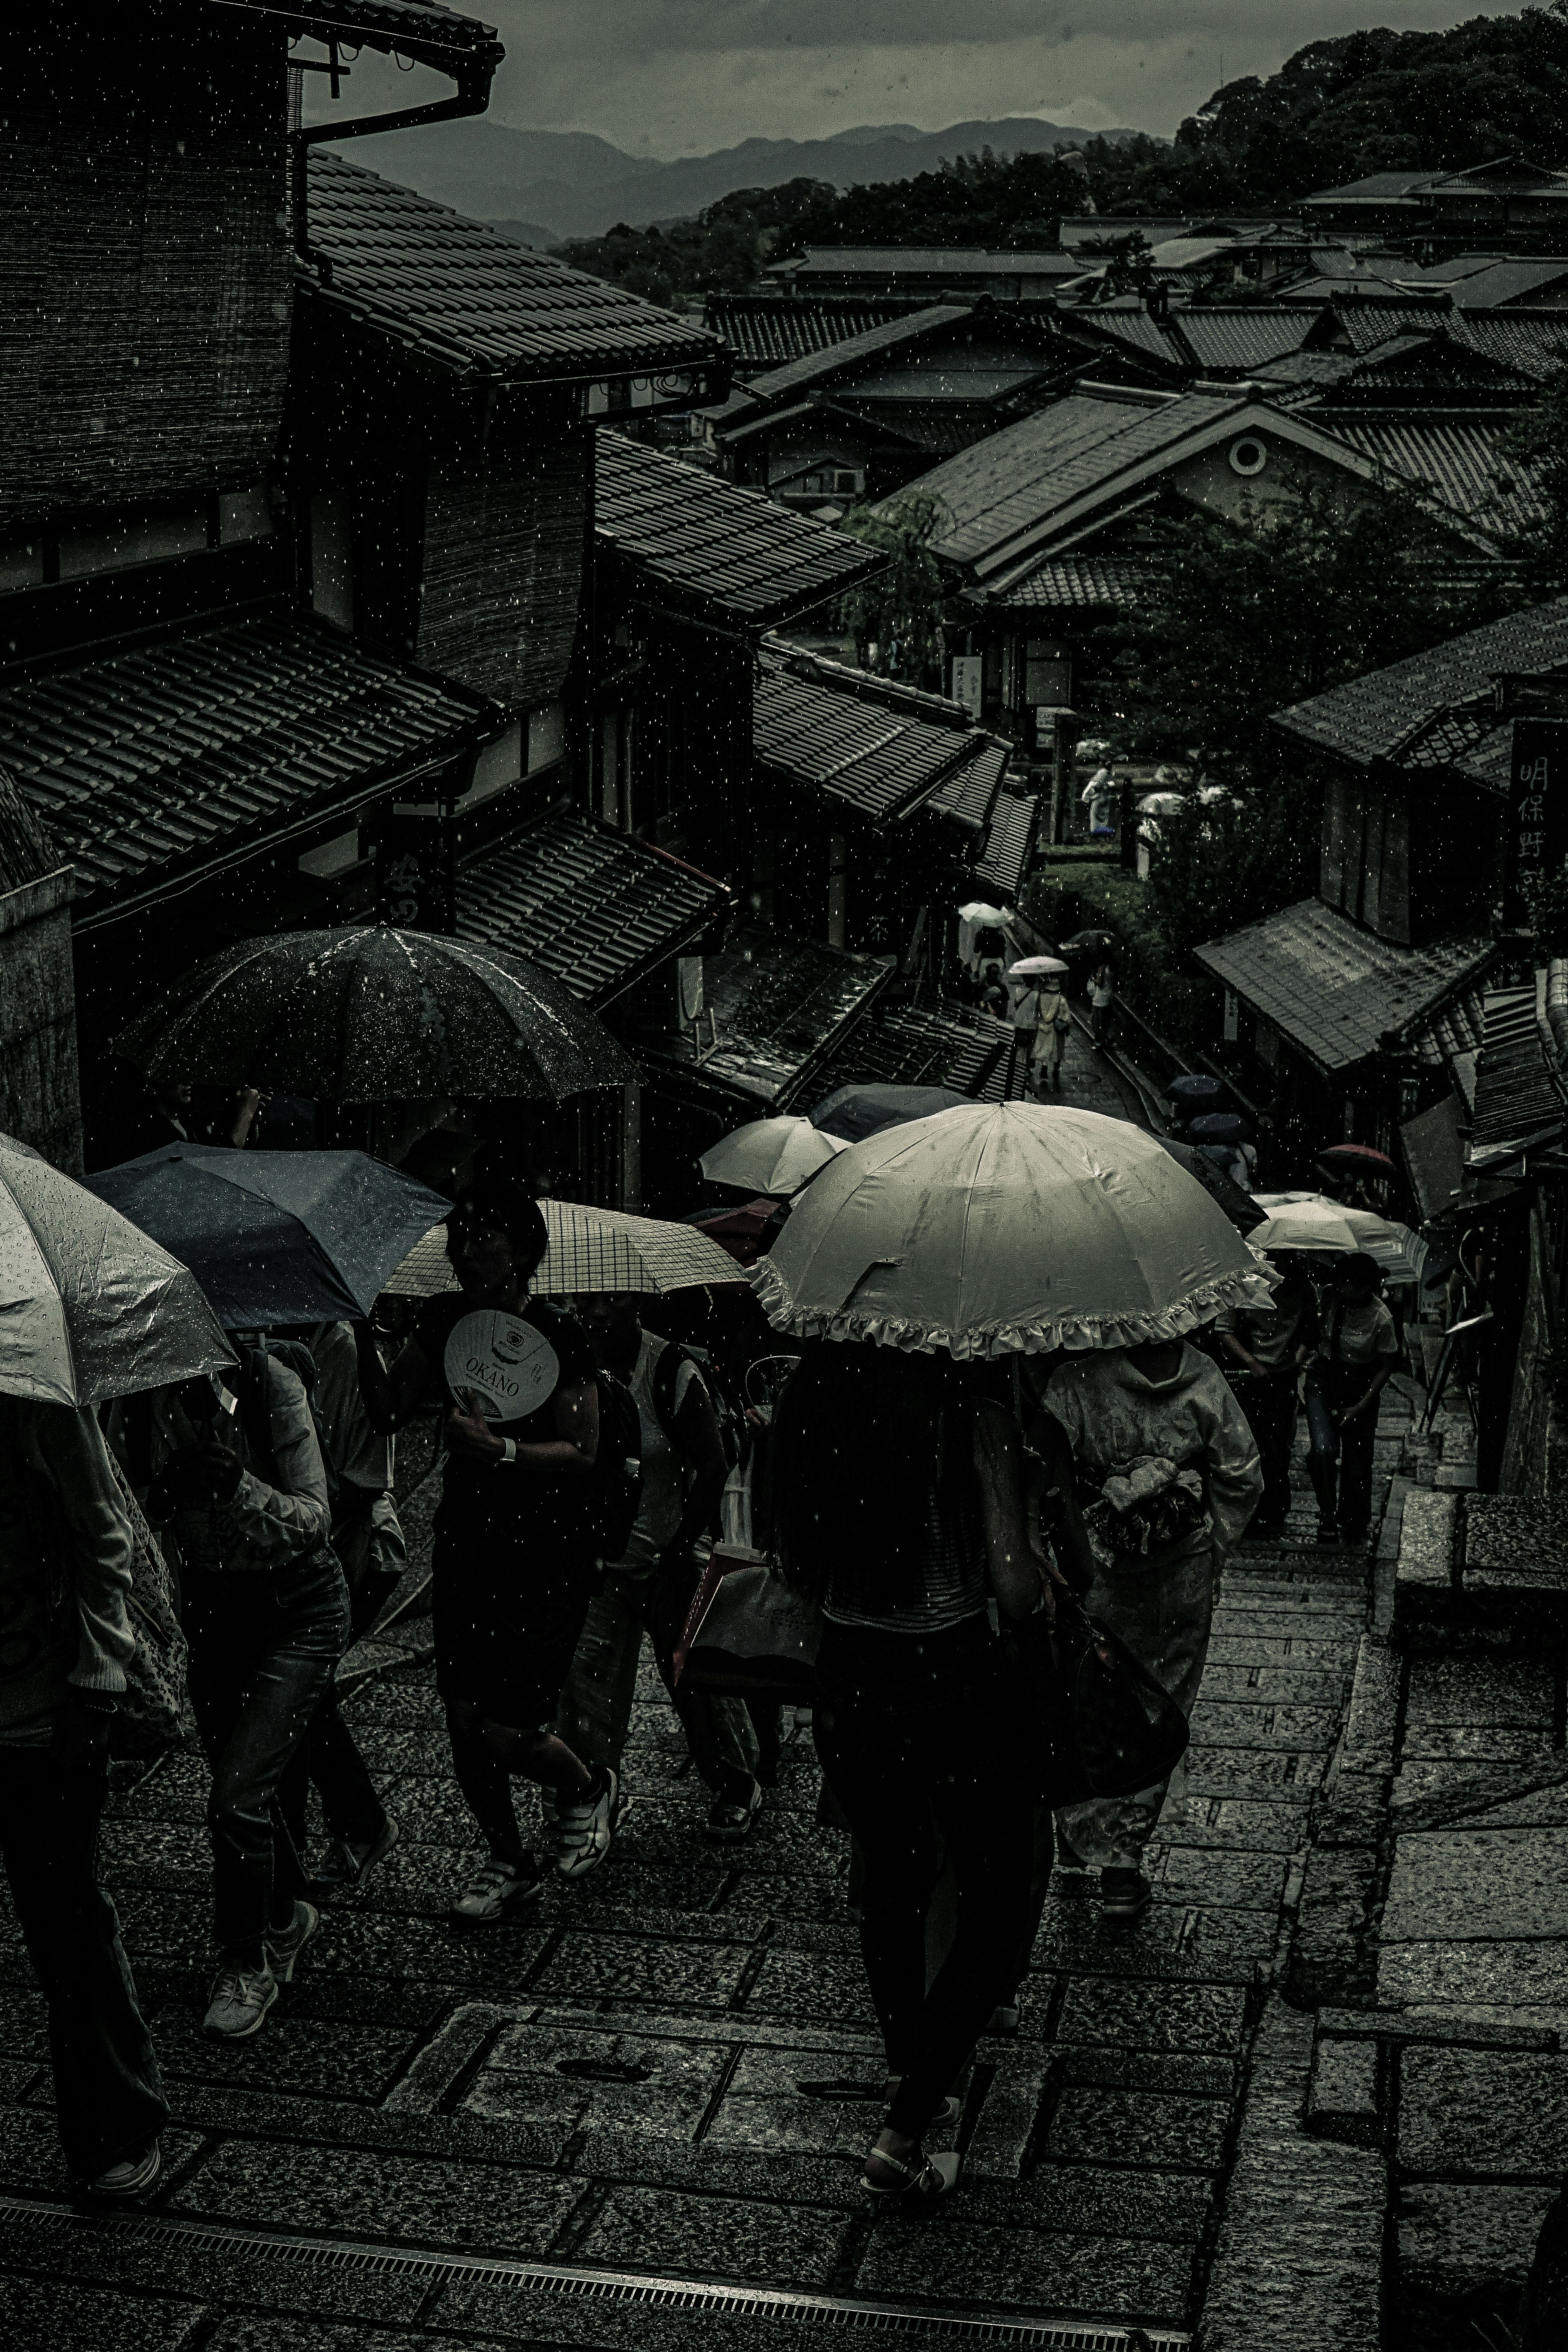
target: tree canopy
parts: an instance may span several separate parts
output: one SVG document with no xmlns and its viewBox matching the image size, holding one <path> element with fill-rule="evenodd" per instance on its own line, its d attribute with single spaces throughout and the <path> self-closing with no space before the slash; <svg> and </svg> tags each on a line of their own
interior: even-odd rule
<svg viewBox="0 0 1568 2352">
<path fill-rule="evenodd" d="M 712 291 L 742 292 L 757 285 L 768 262 L 816 245 L 973 246 L 996 250 L 1054 247 L 1061 217 L 1095 208 L 1108 215 L 1189 217 L 1208 211 L 1279 207 L 1317 190 L 1384 171 L 1458 169 L 1514 152 L 1543 165 L 1568 165 L 1568 0 L 1511 16 L 1477 16 L 1442 32 L 1366 30 L 1307 45 L 1269 77 L 1230 80 L 1180 126 L 1173 143 L 1142 135 L 1119 142 L 1089 138 L 1071 163 L 1058 153 L 958 155 L 934 172 L 840 190 L 811 178 L 729 194 L 694 220 L 637 230 L 626 226 L 560 248 L 561 257 L 668 305 Z"/>
</svg>

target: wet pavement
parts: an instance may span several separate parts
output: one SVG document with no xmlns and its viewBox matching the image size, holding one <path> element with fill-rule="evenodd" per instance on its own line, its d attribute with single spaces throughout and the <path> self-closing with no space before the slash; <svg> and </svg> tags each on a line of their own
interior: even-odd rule
<svg viewBox="0 0 1568 2352">
<path fill-rule="evenodd" d="M 846 1901 L 847 1840 L 816 1824 L 817 1772 L 805 1721 L 790 1730 L 780 1784 L 743 1848 L 713 1848 L 701 1836 L 707 1801 L 648 1664 L 626 1764 L 635 1806 L 606 1864 L 584 1883 L 552 1888 L 516 1926 L 457 1936 L 440 1914 L 478 1849 L 453 1782 L 419 1617 L 360 1652 L 347 1713 L 402 1828 L 402 1843 L 360 1895 L 332 1908 L 262 2034 L 237 2050 L 199 2035 L 209 1971 L 203 1767 L 176 1752 L 115 1800 L 104 1855 L 174 2104 L 164 2185 L 133 2231 L 67 2219 L 39 2014 L 13 1927 L 1 1948 L 0 2308 L 19 2341 L 121 2340 L 140 2352 L 273 2352 L 301 2338 L 345 2352 L 396 2342 L 715 2343 L 731 2329 L 832 2322 L 844 2297 L 908 2315 L 892 2332 L 929 2337 L 945 2313 L 1058 2319 L 1082 2343 L 1075 2323 L 1136 2324 L 1179 2341 L 1210 2300 L 1218 2315 L 1305 2226 L 1277 2201 L 1289 2162 L 1253 2152 L 1273 2079 L 1309 2165 L 1324 2155 L 1299 2128 L 1313 2020 L 1280 2011 L 1314 1809 L 1342 1731 L 1369 1610 L 1366 1559 L 1303 1549 L 1312 1514 L 1300 1513 L 1285 1544 L 1242 1551 L 1228 1568 L 1186 1776 L 1151 1855 L 1154 1906 L 1131 1927 L 1103 1922 L 1088 1874 L 1058 1872 L 1013 2035 L 982 2042 L 956 2134 L 967 2168 L 954 2204 L 922 2224 L 869 2207 L 857 2175 L 876 2125 L 881 2065 Z M 741 2317 L 735 2289 L 807 2295 Z M 643 2303 L 648 2279 L 686 2283 L 685 2305 Z M 1408 1408 L 1392 1402 L 1381 1451 L 1392 1465 Z"/>
</svg>

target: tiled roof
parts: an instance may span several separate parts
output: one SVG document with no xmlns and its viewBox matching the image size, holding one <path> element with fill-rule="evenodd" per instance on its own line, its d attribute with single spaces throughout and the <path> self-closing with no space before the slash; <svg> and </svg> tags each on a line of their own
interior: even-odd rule
<svg viewBox="0 0 1568 2352">
<path fill-rule="evenodd" d="M 1323 429 L 1394 476 L 1408 481 L 1483 531 L 1525 528 L 1542 521 L 1545 511 L 1542 498 L 1505 446 L 1510 419 L 1447 418 L 1439 414 L 1416 418 L 1350 415 L 1342 412 L 1321 421 Z"/>
<path fill-rule="evenodd" d="M 1322 315 L 1318 309 L 1279 306 L 1255 309 L 1222 305 L 1212 307 L 1191 307 L 1174 314 L 1170 322 L 1174 339 L 1187 347 L 1200 369 L 1253 370 L 1298 348 Z"/>
<path fill-rule="evenodd" d="M 1040 805 L 1038 796 L 1003 791 L 997 796 L 973 869 L 975 883 L 1000 905 L 1016 901 L 1030 870 L 1037 835 Z"/>
<path fill-rule="evenodd" d="M 1568 353 L 1568 311 L 1524 311 L 1510 310 L 1455 315 L 1448 328 L 1457 340 L 1537 381 L 1546 377 Z"/>
<path fill-rule="evenodd" d="M 605 1005 L 666 958 L 689 946 L 730 909 L 733 899 L 725 884 L 582 813 L 548 814 L 513 840 L 486 851 L 460 869 L 457 887 L 457 932 L 464 940 L 530 956 L 591 1006 Z"/>
<path fill-rule="evenodd" d="M 923 804 L 924 812 L 952 822 L 977 835 L 984 832 L 1009 761 L 1010 745 L 998 739 L 982 735 L 961 765 L 946 777 Z"/>
<path fill-rule="evenodd" d="M 1400 334 L 1430 332 L 1435 325 L 1451 316 L 1446 302 L 1432 302 L 1357 300 L 1344 302 L 1336 309 L 1335 316 L 1357 354 L 1365 352 Z"/>
<path fill-rule="evenodd" d="M 1486 692 L 1494 673 L 1543 674 L 1568 665 L 1568 596 L 1520 612 L 1274 714 L 1273 723 L 1313 747 L 1362 766 L 1394 755 L 1407 738 L 1440 713 Z"/>
<path fill-rule="evenodd" d="M 764 402 L 782 401 L 810 386 L 820 384 L 881 354 L 904 348 L 932 332 L 969 317 L 969 305 L 932 305 L 871 326 L 838 342 L 815 350 L 766 373 L 751 376 L 748 388 L 754 400 Z"/>
<path fill-rule="evenodd" d="M 1533 983 L 1486 992 L 1468 1159 L 1471 1166 L 1482 1167 L 1513 1158 L 1521 1149 L 1559 1135 L 1568 1116 L 1568 1096 L 1537 1009 L 1537 990 Z"/>
<path fill-rule="evenodd" d="M 873 276 L 916 276 L 1069 277 L 1082 274 L 1082 266 L 1069 255 L 1052 249 L 1020 252 L 994 252 L 984 249 L 893 247 L 808 247 L 804 258 L 790 266 L 798 274 L 821 272 Z"/>
<path fill-rule="evenodd" d="M 1072 314 L 1072 326 L 1091 331 L 1176 368 L 1184 364 L 1183 351 L 1158 321 L 1141 307 L 1122 310 L 1107 306 L 1089 309 Z"/>
<path fill-rule="evenodd" d="M 814 609 L 886 569 L 890 558 L 849 535 L 783 508 L 758 490 L 742 488 L 603 428 L 597 434 L 595 522 L 596 538 L 611 549 L 643 591 L 700 616 L 718 613 L 749 626 L 772 626 Z"/>
<path fill-rule="evenodd" d="M 503 54 L 494 28 L 442 4 L 442 0 L 223 0 L 223 5 L 281 18 L 290 38 L 303 37 L 323 41 L 337 36 L 385 52 L 395 49 L 405 57 L 449 69 L 454 62 L 498 65 Z"/>
<path fill-rule="evenodd" d="M 1484 310 L 1516 302 L 1526 302 L 1561 285 L 1568 276 L 1568 260 L 1532 260 L 1521 258 L 1500 263 L 1462 279 L 1453 287 L 1453 299 L 1459 310 Z"/>
<path fill-rule="evenodd" d="M 1381 940 L 1313 898 L 1194 950 L 1198 961 L 1277 1027 L 1283 1035 L 1326 1072 L 1344 1071 L 1379 1051 L 1385 1034 L 1410 1027 L 1471 974 L 1479 972 L 1495 952 L 1488 940 L 1471 936 L 1412 949 Z"/>
<path fill-rule="evenodd" d="M 1326 205 L 1345 200 L 1384 201 L 1409 197 L 1442 175 L 1441 172 L 1425 171 L 1393 171 L 1375 173 L 1348 184 L 1311 194 L 1301 201 L 1306 205 Z"/>
<path fill-rule="evenodd" d="M 532 249 L 319 146 L 310 150 L 310 231 L 311 245 L 331 264 L 328 282 L 301 262 L 300 294 L 335 315 L 354 332 L 442 375 L 500 377 L 512 382 L 577 381 L 605 375 L 724 368 L 723 348 L 707 332 L 634 295 Z"/>
<path fill-rule="evenodd" d="M 202 868 L 311 811 L 365 797 L 378 782 L 414 773 L 496 730 L 494 709 L 453 685 L 401 670 L 335 635 L 276 617 L 216 624 L 0 685 L 0 757 L 77 873 L 79 898 L 139 893 L 165 875 Z"/>
<path fill-rule="evenodd" d="M 921 305 L 914 298 L 809 295 L 709 295 L 704 305 L 704 323 L 728 345 L 739 362 L 739 373 L 748 377 L 758 369 L 773 370 L 809 354 L 833 348 L 872 329 L 896 321 Z"/>
<path fill-rule="evenodd" d="M 1397 394 L 1405 403 L 1443 400 L 1490 406 L 1531 399 L 1539 389 L 1539 372 L 1523 370 L 1508 359 L 1479 350 L 1463 331 L 1462 321 L 1446 318 L 1427 331 L 1405 332 L 1390 338 L 1364 355 L 1297 353 L 1293 360 L 1334 358 L 1339 365 L 1321 372 L 1321 381 L 1336 383 L 1345 398 L 1355 399 L 1380 393 Z M 1293 362 L 1288 358 L 1279 365 L 1289 371 Z"/>
<path fill-rule="evenodd" d="M 1138 559 L 1069 553 L 1046 559 L 997 593 L 994 601 L 1000 606 L 1030 610 L 1088 609 L 1127 606 L 1147 593 L 1157 569 Z"/>
<path fill-rule="evenodd" d="M 1139 460 L 1152 457 L 1192 433 L 1198 411 L 1179 399 L 1133 400 L 1079 390 L 963 452 L 921 478 L 921 490 L 940 501 L 952 524 L 932 540 L 933 551 L 955 563 L 973 562 L 994 554 L 1016 534 L 1035 528 L 1085 491 L 1113 479 Z M 1205 404 L 1205 416 L 1218 413 L 1218 401 Z"/>
<path fill-rule="evenodd" d="M 877 1004 L 855 1022 L 828 1062 L 815 1073 L 812 1083 L 821 1099 L 844 1086 L 872 1084 L 943 1086 L 979 1100 L 1003 1100 L 1013 1035 L 1011 1026 L 984 1013 L 940 998 L 932 1003 L 892 1007 Z M 1012 1093 L 1022 1095 L 1024 1071 L 1015 1063 Z"/>
<path fill-rule="evenodd" d="M 842 687 L 825 683 L 819 667 L 787 665 L 778 656 L 764 656 L 759 667 L 753 702 L 753 745 L 758 762 L 826 797 L 837 807 L 873 823 L 904 814 L 969 756 L 974 739 L 966 723 L 944 724 L 890 705 L 872 690 L 858 691 L 852 670 Z M 868 690 L 881 681 L 867 680 Z"/>
<path fill-rule="evenodd" d="M 677 1069 L 689 1080 L 743 1097 L 750 1104 L 779 1108 L 811 1086 L 843 1036 L 846 1026 L 890 980 L 895 967 L 888 959 L 838 950 L 760 924 L 735 929 L 722 951 L 704 958 L 704 1016 L 699 1035 L 640 1036 L 637 1055 L 647 1066 Z"/>
</svg>

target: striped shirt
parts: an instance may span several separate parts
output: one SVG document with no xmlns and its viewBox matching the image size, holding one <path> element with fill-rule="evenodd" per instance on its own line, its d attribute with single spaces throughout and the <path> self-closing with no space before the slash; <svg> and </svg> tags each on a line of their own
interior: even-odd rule
<svg viewBox="0 0 1568 2352">
<path fill-rule="evenodd" d="M 831 1575 L 823 1604 L 823 1615 L 839 1624 L 888 1631 L 924 1634 L 948 1629 L 984 1612 L 989 1595 L 987 1554 L 978 1497 L 972 1482 L 953 1506 L 945 1506 L 933 1487 L 928 1494 L 927 1540 L 917 1558 L 900 1560 L 892 1572 L 838 1567 Z"/>
</svg>

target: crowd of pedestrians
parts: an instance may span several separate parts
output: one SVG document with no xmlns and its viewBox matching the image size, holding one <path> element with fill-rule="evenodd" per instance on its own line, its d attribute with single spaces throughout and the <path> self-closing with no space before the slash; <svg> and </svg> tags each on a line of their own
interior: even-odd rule
<svg viewBox="0 0 1568 2352">
<path fill-rule="evenodd" d="M 701 1554 L 734 1496 L 738 1429 L 709 1359 L 644 1328 L 636 1297 L 602 1293 L 554 1304 L 530 1292 L 547 1226 L 527 1185 L 490 1179 L 459 1195 L 447 1224 L 456 1289 L 426 1301 L 394 1352 L 367 1323 L 241 1339 L 232 1368 L 118 1404 L 106 1417 L 0 1397 L 0 1501 L 16 1535 L 0 1565 L 7 1645 L 0 1694 L 4 1858 L 48 2008 L 62 2139 L 73 2170 L 104 2195 L 138 2195 L 155 2179 L 165 2102 L 95 1855 L 110 1735 L 132 1638 L 127 1616 L 134 1495 L 178 1566 L 194 1723 L 208 1766 L 215 1974 L 204 2026 L 224 2041 L 257 2033 L 319 1928 L 321 1908 L 362 1883 L 399 1835 L 336 1705 L 335 1665 L 395 1580 L 405 1555 L 392 1490 L 396 1432 L 435 1412 L 446 1453 L 431 1559 L 434 1649 L 452 1765 L 484 1858 L 448 1898 L 453 1927 L 481 1931 L 604 1864 L 630 1802 L 622 1763 L 645 1640 L 710 1799 L 705 1834 L 733 1843 L 752 1831 L 778 1763 L 778 1702 L 681 1687 L 672 1662 Z M 1224 1313 L 1214 1334 L 996 1365 L 849 1342 L 793 1348 L 770 1438 L 771 1547 L 779 1576 L 821 1612 L 813 1738 L 832 1803 L 855 1837 L 863 1961 L 887 2053 L 888 2109 L 864 2178 L 879 2196 L 943 2196 L 958 2165 L 934 2140 L 978 2037 L 1016 2002 L 1055 1854 L 1096 1874 L 1106 1918 L 1133 1920 L 1151 1898 L 1142 1862 L 1168 1784 L 1049 1809 L 1029 1759 L 1026 1700 L 1005 1635 L 1074 1595 L 1190 1711 L 1226 1555 L 1252 1521 L 1267 1535 L 1283 1528 L 1299 1378 L 1305 1370 L 1313 1476 L 1325 1525 L 1352 1537 L 1366 1526 L 1376 1399 L 1394 1362 L 1394 1329 L 1370 1259 L 1346 1257 L 1322 1302 L 1289 1261 L 1269 1308 Z M 473 1318 L 489 1318 L 528 1409 L 501 1423 L 483 1411 Z M 541 1789 L 549 1853 L 530 1851 L 512 1799 L 519 1779 Z M 945 1950 L 929 1973 L 930 1921 L 939 1880 L 949 1887 Z M 319 1793 L 327 1849 L 311 1874 L 306 1831 L 310 1786 Z"/>
</svg>

